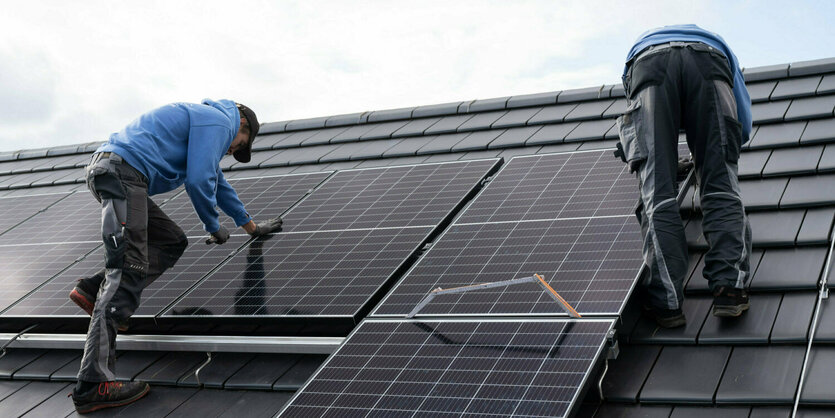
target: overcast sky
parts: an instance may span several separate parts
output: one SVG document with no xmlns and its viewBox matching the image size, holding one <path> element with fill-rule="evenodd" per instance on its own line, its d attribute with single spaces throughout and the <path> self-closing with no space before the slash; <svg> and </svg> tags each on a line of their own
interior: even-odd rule
<svg viewBox="0 0 835 418">
<path fill-rule="evenodd" d="M 835 1 L 816 1 L 508 1 L 264 1 L 29 1 L 5 7 L 0 18 L 0 151 L 101 141 L 143 112 L 170 102 L 226 98 L 249 105 L 266 122 L 595 86 L 620 82 L 624 56 L 638 35 L 651 27 L 679 23 L 695 23 L 724 37 L 745 67 L 835 57 Z"/>
</svg>

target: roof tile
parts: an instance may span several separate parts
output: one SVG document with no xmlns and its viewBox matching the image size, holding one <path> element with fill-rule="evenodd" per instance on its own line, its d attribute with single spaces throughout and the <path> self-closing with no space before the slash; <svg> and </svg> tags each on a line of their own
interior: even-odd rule
<svg viewBox="0 0 835 418">
<path fill-rule="evenodd" d="M 768 81 L 764 82 L 752 83 L 746 85 L 749 95 L 751 99 L 752 103 L 767 102 L 772 92 L 777 84 L 777 81 Z"/>
<path fill-rule="evenodd" d="M 482 99 L 476 100 L 469 104 L 465 106 L 465 112 L 479 112 L 490 111 L 494 110 L 505 109 L 507 102 L 511 97 L 499 97 L 501 98 Z"/>
<path fill-rule="evenodd" d="M 383 153 L 383 157 L 387 158 L 390 157 L 396 157 L 411 156 L 415 155 L 420 148 L 425 146 L 436 138 L 434 137 L 409 137 L 404 139 L 400 142 L 388 149 Z"/>
<path fill-rule="evenodd" d="M 783 100 L 783 101 L 760 103 L 752 104 L 752 116 L 754 124 L 782 121 L 791 102 L 790 100 Z"/>
<path fill-rule="evenodd" d="M 661 350 L 661 346 L 625 346 L 620 352 L 617 359 L 609 361 L 609 370 L 602 381 L 602 390 L 606 399 L 618 402 L 626 402 L 633 403 L 637 402 L 638 395 L 647 377 Z"/>
<path fill-rule="evenodd" d="M 319 145 L 324 144 L 328 144 L 333 138 L 349 129 L 348 127 L 335 127 L 333 128 L 329 128 L 316 130 L 313 134 L 302 141 L 300 145 L 305 146 Z"/>
<path fill-rule="evenodd" d="M 789 75 L 792 77 L 814 74 L 835 72 L 835 58 L 825 58 L 823 59 L 811 60 L 792 63 L 790 64 Z"/>
<path fill-rule="evenodd" d="M 537 113 L 543 109 L 540 108 L 526 108 L 522 109 L 515 109 L 509 111 L 491 125 L 492 129 L 523 126 L 527 123 L 527 121 Z"/>
<path fill-rule="evenodd" d="M 413 106 L 409 108 L 405 108 L 395 109 L 376 111 L 371 112 L 368 117 L 368 122 L 378 122 L 398 120 L 405 119 L 409 119 L 412 117 L 412 113 L 415 108 Z"/>
<path fill-rule="evenodd" d="M 822 76 L 812 76 L 810 77 L 796 78 L 780 80 L 770 97 L 771 100 L 775 100 L 815 95 L 815 93 L 822 78 Z"/>
<path fill-rule="evenodd" d="M 730 347 L 706 347 L 666 346 L 662 350 L 640 394 L 640 402 L 697 403 L 711 403 L 716 389 L 719 384 L 726 363 L 731 351 Z"/>
<path fill-rule="evenodd" d="M 815 118 L 832 117 L 835 110 L 835 95 L 822 96 L 809 98 L 793 99 L 791 105 L 785 115 L 785 120 L 791 120 Z"/>
<path fill-rule="evenodd" d="M 395 132 L 391 137 L 397 137 L 416 136 L 423 135 L 425 130 L 434 124 L 438 123 L 442 118 L 426 118 L 424 119 L 416 119 L 409 122 L 403 127 Z"/>
<path fill-rule="evenodd" d="M 806 128 L 801 137 L 801 144 L 808 144 L 820 142 L 831 142 L 835 141 L 835 119 L 823 119 L 821 120 L 813 120 L 809 121 Z"/>
<path fill-rule="evenodd" d="M 368 125 L 373 127 L 372 129 L 366 133 L 360 136 L 360 140 L 379 139 L 390 138 L 394 132 L 406 125 L 409 121 L 396 121 L 392 122 L 383 123 Z"/>
<path fill-rule="evenodd" d="M 606 133 L 610 131 L 615 125 L 615 120 L 611 119 L 603 119 L 601 120 L 586 121 L 582 122 L 565 137 L 565 142 L 578 141 L 583 141 L 603 139 Z"/>
<path fill-rule="evenodd" d="M 581 101 L 592 100 L 602 98 L 601 93 L 603 86 L 599 86 L 593 87 L 566 90 L 561 93 L 557 99 L 557 103 L 561 103 Z"/>
<path fill-rule="evenodd" d="M 623 99 L 618 99 L 601 115 L 605 118 L 610 117 L 615 117 L 619 116 L 625 112 L 627 107 L 627 102 L 625 98 Z"/>
<path fill-rule="evenodd" d="M 580 103 L 570 112 L 566 115 L 565 120 L 570 121 L 594 119 L 600 118 L 605 111 L 616 101 L 609 98 L 609 100 L 604 100 Z"/>
<path fill-rule="evenodd" d="M 820 95 L 826 94 L 835 93 L 835 74 L 830 74 L 824 76 L 822 81 L 817 90 L 816 93 Z"/>
<path fill-rule="evenodd" d="M 826 208 L 820 208 L 808 209 L 798 235 L 797 241 L 812 245 L 817 244 L 826 245 L 829 241 L 831 235 L 833 220 L 833 214 L 835 214 L 835 208 L 830 207 Z"/>
<path fill-rule="evenodd" d="M 745 314 L 737 318 L 721 318 L 709 314 L 698 337 L 699 344 L 767 344 L 782 298 L 781 294 L 756 294 L 750 296 L 750 308 Z"/>
<path fill-rule="evenodd" d="M 296 120 L 290 121 L 286 123 L 285 129 L 286 131 L 311 129 L 322 128 L 324 127 L 328 117 L 319 117 L 315 118 Z"/>
<path fill-rule="evenodd" d="M 473 118 L 479 116 L 475 116 L 468 114 L 464 114 L 462 115 L 455 115 L 443 117 L 441 120 L 424 130 L 424 134 L 429 135 L 445 133 L 453 133 L 457 131 L 461 125 Z"/>
<path fill-rule="evenodd" d="M 469 151 L 473 151 L 486 149 L 490 142 L 503 133 L 504 133 L 504 130 L 491 130 L 487 131 L 480 131 L 470 134 L 452 147 L 452 152 Z"/>
<path fill-rule="evenodd" d="M 540 126 L 533 126 L 529 127 L 522 127 L 510 128 L 505 131 L 489 144 L 488 148 L 493 149 L 498 148 L 519 147 L 524 146 L 527 140 L 539 130 L 543 128 Z"/>
<path fill-rule="evenodd" d="M 360 125 L 352 126 L 348 129 L 338 134 L 331 139 L 330 143 L 334 143 L 351 142 L 358 141 L 361 136 L 371 131 L 375 127 L 372 125 L 364 124 Z"/>
<path fill-rule="evenodd" d="M 640 318 L 631 335 L 630 342 L 640 343 L 663 344 L 695 344 L 697 336 L 710 310 L 712 303 L 712 297 L 702 296 L 687 296 L 682 306 L 682 309 L 687 319 L 685 326 L 671 329 L 658 327 L 655 321 L 645 316 Z"/>
<path fill-rule="evenodd" d="M 454 134 L 445 134 L 432 137 L 429 142 L 418 150 L 418 154 L 430 154 L 450 152 L 453 146 L 460 142 L 470 134 L 468 133 L 458 133 Z"/>
<path fill-rule="evenodd" d="M 767 249 L 757 270 L 751 280 L 750 288 L 757 291 L 766 290 L 815 289 L 825 261 L 826 247 L 808 247 L 806 248 Z"/>
<path fill-rule="evenodd" d="M 459 132 L 476 130 L 489 129 L 493 123 L 494 123 L 508 112 L 504 110 L 496 111 L 477 114 L 458 127 Z"/>
<path fill-rule="evenodd" d="M 749 210 L 766 209 L 777 209 L 789 179 L 784 177 L 776 178 L 740 181 L 741 194 L 745 208 Z"/>
<path fill-rule="evenodd" d="M 827 205 L 835 203 L 835 175 L 819 175 L 813 176 L 792 177 L 789 182 L 784 194 L 780 202 L 780 208 L 786 208 Z"/>
<path fill-rule="evenodd" d="M 565 123 L 549 125 L 544 126 L 541 130 L 537 131 L 526 143 L 527 146 L 559 143 L 563 142 L 564 138 L 579 125 L 579 122 L 574 122 L 572 123 Z"/>
<path fill-rule="evenodd" d="M 800 138 L 806 126 L 806 121 L 795 122 L 771 125 L 765 125 L 760 127 L 750 141 L 750 149 L 797 146 L 800 142 Z"/>
<path fill-rule="evenodd" d="M 763 177 L 772 176 L 815 173 L 819 161 L 823 151 L 823 145 L 812 146 L 786 149 L 782 150 L 774 150 L 771 156 L 765 166 L 762 173 Z"/>
<path fill-rule="evenodd" d="M 805 342 L 808 336 L 808 332 L 815 304 L 816 292 L 792 292 L 784 294 L 771 334 L 770 341 L 776 343 Z"/>
<path fill-rule="evenodd" d="M 567 104 L 544 107 L 541 111 L 532 117 L 528 122 L 528 125 L 548 123 L 558 123 L 563 121 L 568 113 L 577 107 L 577 104 Z"/>
<path fill-rule="evenodd" d="M 545 105 L 556 104 L 558 95 L 560 94 L 560 90 L 559 91 L 551 92 L 532 94 L 513 96 L 507 101 L 507 108 L 513 108 Z"/>
<path fill-rule="evenodd" d="M 447 103 L 431 105 L 419 106 L 414 109 L 412 113 L 412 118 L 419 118 L 433 116 L 438 116 L 449 115 L 457 113 L 459 108 L 464 102 L 453 102 L 451 103 Z"/>
<path fill-rule="evenodd" d="M 716 403 L 745 403 L 756 404 L 791 403 L 795 394 L 804 356 L 804 348 L 800 346 L 784 346 L 746 347 L 734 347 L 734 349 L 716 395 Z"/>
<path fill-rule="evenodd" d="M 347 126 L 354 125 L 363 123 L 367 122 L 368 112 L 360 112 L 362 113 L 357 113 L 338 115 L 328 117 L 325 123 L 324 127 Z"/>
<path fill-rule="evenodd" d="M 749 68 L 743 69 L 743 75 L 746 82 L 750 82 L 771 79 L 788 77 L 789 64 L 780 64 L 774 65 Z"/>
</svg>

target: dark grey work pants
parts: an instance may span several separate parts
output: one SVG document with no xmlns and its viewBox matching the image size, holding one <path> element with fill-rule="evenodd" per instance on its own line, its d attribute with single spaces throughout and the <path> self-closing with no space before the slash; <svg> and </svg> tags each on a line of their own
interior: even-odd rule
<svg viewBox="0 0 835 418">
<path fill-rule="evenodd" d="M 694 157 L 703 214 L 703 230 L 710 248 L 705 256 L 704 278 L 709 281 L 711 290 L 723 285 L 743 289 L 749 275 L 749 258 L 751 247 L 751 233 L 740 196 L 737 172 L 742 133 L 732 89 L 732 74 L 725 55 L 706 44 L 674 42 L 651 47 L 639 54 L 629 63 L 624 82 L 628 100 L 628 110 L 617 120 L 622 143 L 631 170 L 637 170 L 642 201 L 638 213 L 644 237 L 644 261 L 651 271 L 645 284 L 651 305 L 659 308 L 679 309 L 683 300 L 683 283 L 688 267 L 687 244 L 676 198 L 677 144 L 679 129 L 685 128 L 689 148 Z"/>
<path fill-rule="evenodd" d="M 101 153 L 95 155 L 87 170 L 87 182 L 92 194 L 102 203 L 102 235 L 105 252 L 105 270 L 87 280 L 92 283 L 100 283 L 99 290 L 89 327 L 78 379 L 89 382 L 111 381 L 115 379 L 115 342 L 118 324 L 123 323 L 131 316 L 139 305 L 142 290 L 150 284 L 166 270 L 174 265 L 187 247 L 187 239 L 182 230 L 160 210 L 147 194 L 147 179 L 138 171 L 127 164 L 116 154 Z"/>
</svg>

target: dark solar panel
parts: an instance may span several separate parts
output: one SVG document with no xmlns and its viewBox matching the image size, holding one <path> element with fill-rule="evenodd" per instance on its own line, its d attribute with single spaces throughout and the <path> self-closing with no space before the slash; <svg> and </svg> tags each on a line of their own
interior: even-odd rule
<svg viewBox="0 0 835 418">
<path fill-rule="evenodd" d="M 638 198 L 637 179 L 620 159 L 614 157 L 611 150 L 581 152 L 515 157 L 496 175 L 455 223 L 492 222 L 619 215 L 632 214 Z"/>
<path fill-rule="evenodd" d="M 453 225 L 435 242 L 431 248 L 378 306 L 373 315 L 406 315 L 432 290 L 438 287 L 447 288 L 526 277 L 539 274 L 581 314 L 598 313 L 615 314 L 619 313 L 642 265 L 642 244 L 638 224 L 634 216 L 484 224 Z M 435 297 L 419 314 L 462 315 L 513 314 L 561 314 L 563 310 L 538 285 L 530 283 Z"/>
<path fill-rule="evenodd" d="M 0 198 L 0 228 L 0 234 L 41 211 L 46 209 L 50 205 L 67 196 L 66 192 L 57 194 L 45 194 L 4 198 Z"/>
<path fill-rule="evenodd" d="M 281 215 L 307 193 L 329 176 L 331 171 L 304 174 L 254 178 L 235 179 L 229 180 L 248 212 L 256 222 Z M 198 236 L 206 234 L 202 223 L 197 216 L 187 193 L 182 193 L 165 205 L 164 212 L 182 228 L 187 236 Z M 228 217 L 221 215 L 221 223 L 232 232 L 235 228 L 234 222 Z"/>
<path fill-rule="evenodd" d="M 4 309 L 23 296 L 39 286 L 97 246 L 97 243 L 72 243 L 68 244 L 9 245 L 0 247 L 0 309 Z"/>
<path fill-rule="evenodd" d="M 46 210 L 29 219 L 0 236 L 0 245 L 17 244 L 92 241 L 101 241 L 101 206 L 89 192 L 81 191 L 74 193 L 51 206 Z"/>
<path fill-rule="evenodd" d="M 249 236 L 232 236 L 228 242 L 222 245 L 205 245 L 202 239 L 192 239 L 189 246 L 176 265 L 158 278 L 143 291 L 140 306 L 133 316 L 153 316 L 173 302 L 210 271 L 246 242 Z M 92 276 L 104 267 L 102 250 L 98 249 L 4 312 L 2 316 L 87 316 L 80 308 L 67 298 L 79 278 Z"/>
<path fill-rule="evenodd" d="M 190 292 L 164 315 L 285 316 L 354 316 L 427 237 L 434 227 L 415 228 L 336 231 L 312 233 L 282 233 L 265 240 L 254 241 Z"/>
<path fill-rule="evenodd" d="M 564 417 L 573 413 L 580 394 L 588 381 L 588 374 L 601 357 L 608 332 L 612 328 L 613 320 L 579 321 L 541 319 L 535 320 L 364 321 L 287 405 L 280 415 L 286 417 L 399 416 L 537 416 Z"/>
<path fill-rule="evenodd" d="M 284 217 L 284 231 L 311 231 L 436 225 L 496 166 L 498 159 L 485 160 L 350 170 L 338 172 Z"/>
</svg>

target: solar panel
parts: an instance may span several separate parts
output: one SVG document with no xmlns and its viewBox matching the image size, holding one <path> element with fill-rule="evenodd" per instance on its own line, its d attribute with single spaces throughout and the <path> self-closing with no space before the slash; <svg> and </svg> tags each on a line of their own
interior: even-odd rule
<svg viewBox="0 0 835 418">
<path fill-rule="evenodd" d="M 434 227 L 429 226 L 416 228 L 351 230 L 308 233 L 283 233 L 251 243 L 198 285 L 164 315 L 221 316 L 285 316 L 290 317 L 313 316 L 354 316 L 423 242 Z"/>
<path fill-rule="evenodd" d="M 228 242 L 222 245 L 205 245 L 201 239 L 192 239 L 189 246 L 175 266 L 167 271 L 143 291 L 140 305 L 133 317 L 153 316 L 169 305 L 248 240 L 249 236 L 232 236 Z M 101 247 L 21 300 L 3 313 L 3 317 L 22 317 L 45 316 L 58 317 L 87 316 L 80 308 L 67 298 L 79 278 L 92 276 L 104 267 L 104 258 Z"/>
<path fill-rule="evenodd" d="M 93 241 L 101 241 L 101 204 L 95 200 L 88 191 L 76 192 L 54 204 L 44 211 L 16 226 L 0 236 L 0 245 L 16 244 Z"/>
<path fill-rule="evenodd" d="M 498 159 L 347 170 L 338 172 L 284 217 L 284 231 L 312 231 L 436 225 L 490 172 L 497 167 Z"/>
<path fill-rule="evenodd" d="M 378 306 L 373 315 L 405 315 L 436 287 L 447 288 L 506 280 L 539 274 L 581 314 L 618 314 L 631 290 L 643 261 L 641 252 L 642 244 L 638 223 L 633 216 L 569 219 L 545 221 L 452 225 Z M 521 284 L 453 295 L 438 296 L 420 312 L 425 315 L 563 314 L 562 309 L 537 284 Z"/>
<path fill-rule="evenodd" d="M 52 204 L 68 195 L 65 193 L 57 193 L 55 194 L 46 194 L 26 196 L 20 196 L 4 198 L 0 198 L 0 211 L 3 215 L 0 219 L 0 235 L 14 226 L 43 210 Z"/>
<path fill-rule="evenodd" d="M 587 384 L 590 371 L 599 364 L 608 333 L 612 328 L 614 320 L 590 320 L 576 321 L 551 319 L 525 320 L 487 320 L 385 321 L 365 320 L 291 400 L 279 415 L 285 417 L 400 416 L 536 416 L 565 417 L 575 412 L 580 393 Z"/>
<path fill-rule="evenodd" d="M 455 223 L 493 222 L 602 216 L 632 214 L 637 201 L 637 180 L 634 174 L 630 174 L 626 164 L 613 156 L 611 150 L 565 153 L 515 157 L 496 175 Z"/>
<path fill-rule="evenodd" d="M 314 173 L 229 180 L 250 215 L 257 221 L 279 216 L 330 175 L 333 172 L 318 172 Z M 183 193 L 166 203 L 164 212 L 183 229 L 187 236 L 195 236 L 206 235 L 202 223 L 197 216 L 187 194 Z M 231 231 L 235 229 L 234 223 L 227 217 L 221 216 L 221 224 Z"/>
<path fill-rule="evenodd" d="M 33 290 L 97 246 L 97 243 L 70 243 L 66 244 L 7 245 L 0 246 L 0 309 L 4 309 L 24 295 Z"/>
</svg>

